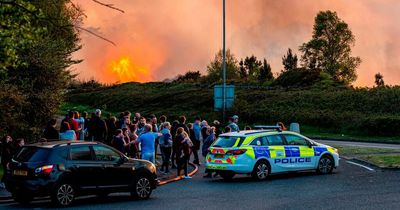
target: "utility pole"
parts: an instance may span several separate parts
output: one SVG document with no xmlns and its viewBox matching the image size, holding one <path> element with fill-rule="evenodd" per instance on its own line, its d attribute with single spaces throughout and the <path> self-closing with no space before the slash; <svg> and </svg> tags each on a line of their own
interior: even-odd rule
<svg viewBox="0 0 400 210">
<path fill-rule="evenodd" d="M 226 119 L 226 54 L 225 37 L 225 0 L 223 0 L 223 52 L 222 50 L 223 58 L 222 66 L 223 76 L 223 123 Z"/>
</svg>

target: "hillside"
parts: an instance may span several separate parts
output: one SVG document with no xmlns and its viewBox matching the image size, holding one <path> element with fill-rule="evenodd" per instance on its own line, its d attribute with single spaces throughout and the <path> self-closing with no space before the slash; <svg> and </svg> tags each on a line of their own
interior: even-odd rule
<svg viewBox="0 0 400 210">
<path fill-rule="evenodd" d="M 291 122 L 299 122 L 300 124 L 339 133 L 353 133 L 365 135 L 388 136 L 400 136 L 400 88 L 362 88 L 358 89 L 346 88 L 339 88 L 323 90 L 315 89 L 298 89 L 294 90 L 279 89 L 273 90 L 238 87 L 236 91 L 236 102 L 234 108 L 228 113 L 239 115 L 242 123 L 252 125 L 256 123 L 274 123 L 281 120 L 287 124 Z M 81 105 L 85 108 L 102 108 L 115 113 L 127 110 L 134 112 L 140 112 L 145 115 L 154 114 L 158 115 L 165 114 L 172 119 L 184 113 L 190 119 L 198 115 L 209 120 L 217 119 L 221 120 L 223 114 L 213 111 L 213 88 L 209 86 L 203 86 L 196 84 L 157 83 L 127 83 L 119 85 L 87 89 L 71 90 L 67 96 L 68 107 Z"/>
</svg>

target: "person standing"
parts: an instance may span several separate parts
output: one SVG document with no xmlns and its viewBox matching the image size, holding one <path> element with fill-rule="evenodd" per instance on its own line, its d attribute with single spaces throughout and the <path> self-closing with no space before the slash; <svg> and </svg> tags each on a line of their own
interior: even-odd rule
<svg viewBox="0 0 400 210">
<path fill-rule="evenodd" d="M 240 118 L 236 115 L 232 116 L 229 120 L 229 122 L 230 122 L 228 126 L 230 127 L 232 132 L 238 132 L 239 130 L 239 128 L 237 124 L 239 119 Z"/>
<path fill-rule="evenodd" d="M 112 141 L 112 146 L 119 151 L 124 154 L 126 153 L 125 147 L 127 146 L 126 142 L 125 142 L 123 133 L 122 129 L 117 129 L 115 132 L 115 134 Z"/>
<path fill-rule="evenodd" d="M 198 152 L 200 148 L 200 137 L 201 133 L 200 122 L 199 118 L 196 118 L 195 122 L 193 124 L 189 124 L 188 128 L 189 128 L 190 133 L 189 136 L 193 143 L 193 146 L 192 151 L 194 159 L 193 162 L 195 164 L 200 165 L 199 157 L 198 156 Z"/>
<path fill-rule="evenodd" d="M 8 167 L 8 165 L 12 158 L 13 152 L 13 139 L 10 137 L 12 136 L 5 136 L 2 140 L 2 150 L 1 159 L 1 163 L 3 167 L 3 170 L 6 171 Z M 4 181 L 4 177 L 3 175 L 3 180 L 1 181 Z"/>
<path fill-rule="evenodd" d="M 79 128 L 78 123 L 75 119 L 75 113 L 72 111 L 71 110 L 68 114 L 68 121 L 70 128 L 71 131 L 72 129 L 75 133 L 76 137 L 74 140 L 77 140 L 79 135 Z"/>
<path fill-rule="evenodd" d="M 78 127 L 77 136 L 78 140 L 84 140 L 84 126 L 85 120 L 82 116 L 81 118 L 79 112 L 75 111 L 74 114 L 74 120 L 78 123 Z"/>
<path fill-rule="evenodd" d="M 162 130 L 162 126 L 163 126 L 166 121 L 167 123 L 167 117 L 165 115 L 161 115 L 159 119 L 160 120 L 159 129 L 160 130 Z"/>
<path fill-rule="evenodd" d="M 142 145 L 141 146 L 141 158 L 145 160 L 147 160 L 153 163 L 155 163 L 155 154 L 154 156 L 155 150 L 155 139 L 162 135 L 159 133 L 155 133 L 151 132 L 152 128 L 153 127 L 149 124 L 146 124 L 144 127 L 144 132 L 139 136 L 138 140 L 138 144 Z"/>
<path fill-rule="evenodd" d="M 96 109 L 95 116 L 92 123 L 93 128 L 93 140 L 96 141 L 101 142 L 105 142 L 105 141 L 107 137 L 107 127 L 105 121 L 101 119 L 101 113 L 102 113 L 100 109 Z"/>
<path fill-rule="evenodd" d="M 108 132 L 107 133 L 106 144 L 111 145 L 111 142 L 113 138 L 113 134 L 114 136 L 116 129 L 117 131 L 116 121 L 117 121 L 116 117 L 112 116 L 110 118 L 106 120 L 106 124 Z"/>
<path fill-rule="evenodd" d="M 159 129 L 157 123 L 157 117 L 153 114 L 151 115 L 150 116 L 150 123 L 152 126 L 152 132 L 156 132 L 155 133 L 159 132 Z M 159 137 L 158 136 L 155 140 L 155 158 L 156 160 L 158 149 L 159 141 Z"/>
<path fill-rule="evenodd" d="M 171 156 L 172 148 L 172 137 L 170 132 L 171 126 L 169 122 L 163 122 L 165 123 L 161 126 L 162 128 L 161 132 L 162 136 L 159 137 L 159 143 L 162 156 L 162 162 L 161 171 L 164 171 L 164 173 L 169 173 L 169 161 Z M 165 171 L 164 169 L 165 167 Z"/>
<path fill-rule="evenodd" d="M 138 120 L 137 126 L 136 135 L 140 136 L 144 131 L 144 128 L 146 124 L 146 119 L 144 117 L 140 117 L 139 122 Z"/>
<path fill-rule="evenodd" d="M 138 136 L 136 135 L 137 125 L 135 124 L 131 124 L 130 126 L 131 134 L 130 132 L 131 141 L 129 147 L 129 152 L 128 152 L 130 157 L 136 159 L 138 159 L 138 153 L 139 151 L 137 143 Z"/>
<path fill-rule="evenodd" d="M 15 141 L 14 150 L 12 156 L 16 155 L 17 154 L 18 154 L 21 149 L 25 144 L 25 140 L 23 138 L 19 138 Z"/>
<path fill-rule="evenodd" d="M 176 159 L 175 161 L 176 153 L 176 149 L 177 149 L 176 145 L 174 141 L 176 136 L 176 132 L 178 128 L 179 121 L 175 120 L 174 120 L 172 124 L 171 130 L 172 140 L 173 138 L 172 152 L 171 157 L 172 167 L 170 168 L 174 169 L 178 168 L 176 166 Z"/>
<path fill-rule="evenodd" d="M 56 127 L 57 120 L 53 118 L 48 123 L 46 128 L 44 130 L 43 135 L 44 139 L 45 137 L 48 141 L 49 139 L 54 140 L 58 140 L 60 138 L 58 130 L 54 127 Z"/>
<path fill-rule="evenodd" d="M 209 147 L 210 147 L 215 140 L 216 139 L 215 134 L 215 127 L 210 127 L 212 128 L 207 129 L 207 133 L 208 135 L 206 139 L 204 140 L 202 148 L 202 154 L 205 159 L 207 156 Z M 212 171 L 211 171 L 207 169 L 205 171 L 206 174 L 203 177 L 207 178 L 211 178 L 212 176 Z"/>
<path fill-rule="evenodd" d="M 177 144 L 176 158 L 177 160 L 177 176 L 180 177 L 180 173 L 183 168 L 184 172 L 184 179 L 188 179 L 192 178 L 188 175 L 188 168 L 187 170 L 188 163 L 190 156 L 191 148 L 193 144 L 190 139 L 188 133 L 185 132 L 183 127 L 179 127 L 176 134 L 175 141 Z"/>
</svg>

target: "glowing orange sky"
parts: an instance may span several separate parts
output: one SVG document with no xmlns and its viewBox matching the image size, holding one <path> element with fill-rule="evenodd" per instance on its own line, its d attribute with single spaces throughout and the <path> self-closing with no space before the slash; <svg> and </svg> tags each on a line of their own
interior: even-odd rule
<svg viewBox="0 0 400 210">
<path fill-rule="evenodd" d="M 84 23 L 85 27 L 98 33 L 115 42 L 117 46 L 112 45 L 85 32 L 81 33 L 83 49 L 76 53 L 75 57 L 86 60 L 75 67 L 80 79 L 95 78 L 105 83 L 124 82 L 132 80 L 143 82 L 148 81 L 156 81 L 174 77 L 189 70 L 198 70 L 204 73 L 207 65 L 221 47 L 221 1 L 216 0 L 102 0 L 106 3 L 112 3 L 117 7 L 123 9 L 125 14 L 99 5 L 91 1 L 77 1 L 86 12 L 88 17 Z M 355 84 L 359 86 L 372 86 L 374 81 L 374 73 L 381 72 L 384 76 L 385 82 L 389 84 L 399 84 L 400 74 L 400 63 L 398 59 L 400 54 L 400 43 L 398 38 L 400 34 L 400 11 L 400 1 L 395 0 L 277 0 L 227 0 L 227 45 L 236 56 L 240 58 L 254 54 L 260 59 L 265 57 L 271 63 L 273 72 L 279 72 L 282 68 L 281 59 L 289 47 L 297 52 L 298 46 L 310 39 L 315 16 L 319 10 L 330 10 L 337 11 L 339 17 L 348 23 L 356 38 L 356 45 L 353 49 L 353 55 L 360 56 L 363 61 L 358 70 L 358 79 Z M 119 63 L 124 58 L 129 60 L 129 67 L 123 71 L 133 71 L 121 77 L 113 71 L 113 64 Z"/>
</svg>

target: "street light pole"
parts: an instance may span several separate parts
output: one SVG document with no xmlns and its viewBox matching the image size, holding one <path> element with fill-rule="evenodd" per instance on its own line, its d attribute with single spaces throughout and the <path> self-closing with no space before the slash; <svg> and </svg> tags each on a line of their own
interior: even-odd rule
<svg viewBox="0 0 400 210">
<path fill-rule="evenodd" d="M 225 0 L 223 0 L 223 53 L 222 51 L 223 57 L 222 67 L 223 75 L 223 121 L 225 121 L 226 107 L 226 57 L 225 40 Z"/>
</svg>

